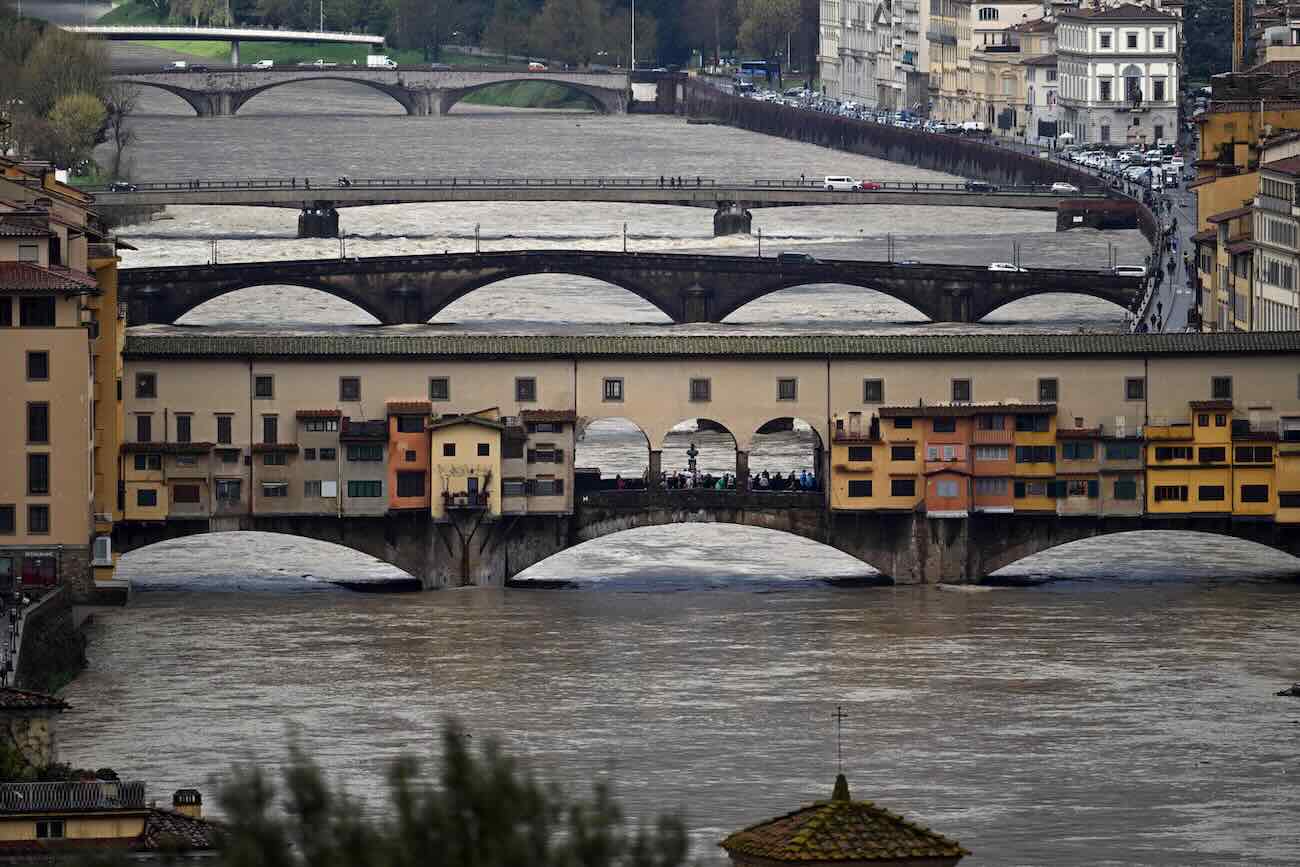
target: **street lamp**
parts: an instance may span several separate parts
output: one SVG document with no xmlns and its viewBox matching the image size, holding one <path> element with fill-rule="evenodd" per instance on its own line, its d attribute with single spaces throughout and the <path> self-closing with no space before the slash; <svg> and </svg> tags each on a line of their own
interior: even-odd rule
<svg viewBox="0 0 1300 867">
<path fill-rule="evenodd" d="M 635 0 L 632 0 L 631 4 L 630 43 L 630 52 L 629 71 L 635 71 Z"/>
</svg>

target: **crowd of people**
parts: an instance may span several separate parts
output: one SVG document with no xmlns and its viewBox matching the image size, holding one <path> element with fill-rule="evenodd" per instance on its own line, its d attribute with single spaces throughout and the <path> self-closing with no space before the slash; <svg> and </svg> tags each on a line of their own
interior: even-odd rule
<svg viewBox="0 0 1300 867">
<path fill-rule="evenodd" d="M 737 475 L 730 473 L 720 474 L 676 471 L 659 473 L 659 487 L 666 490 L 735 490 L 737 486 Z M 821 490 L 820 481 L 816 475 L 804 470 L 792 471 L 787 475 L 765 471 L 753 474 L 749 481 L 749 491 L 759 491 L 812 492 Z M 620 474 L 615 477 L 613 486 L 615 490 L 645 490 L 648 486 L 648 481 L 644 474 L 641 478 L 625 479 Z"/>
</svg>

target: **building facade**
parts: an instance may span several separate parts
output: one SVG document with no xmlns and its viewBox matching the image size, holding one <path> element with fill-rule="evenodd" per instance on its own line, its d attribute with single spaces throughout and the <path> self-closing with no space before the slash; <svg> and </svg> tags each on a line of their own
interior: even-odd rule
<svg viewBox="0 0 1300 867">
<path fill-rule="evenodd" d="M 925 38 L 928 54 L 930 116 L 947 123 L 959 123 L 972 119 L 973 103 L 971 96 L 972 6 L 969 0 L 928 0 L 929 13 Z"/>
<path fill-rule="evenodd" d="M 1254 251 L 1253 263 L 1254 285 L 1251 293 L 1252 327 L 1258 330 L 1300 330 L 1300 186 L 1300 155 L 1261 164 L 1259 174 L 1259 191 L 1252 203 L 1252 216 Z"/>
<path fill-rule="evenodd" d="M 1142 146 L 1176 141 L 1178 118 L 1180 17 L 1146 7 L 1127 4 L 1109 8 L 1068 10 L 1061 13 L 1057 27 L 1059 86 L 1058 97 L 1064 131 L 1074 135 L 1074 142 Z"/>
<path fill-rule="evenodd" d="M 11 409 L 0 422 L 0 464 L 11 471 L 0 473 L 0 586 L 17 581 L 29 586 L 67 583 L 89 593 L 95 582 L 113 586 L 112 525 L 121 512 L 118 499 L 121 404 L 118 393 L 124 324 L 117 301 L 115 245 L 90 209 L 92 198 L 56 180 L 49 168 L 0 161 L 0 377 L 5 402 Z"/>
</svg>

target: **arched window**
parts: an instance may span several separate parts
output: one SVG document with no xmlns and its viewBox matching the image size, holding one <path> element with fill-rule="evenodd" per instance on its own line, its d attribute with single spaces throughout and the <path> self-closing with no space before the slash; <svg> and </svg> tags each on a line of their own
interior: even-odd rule
<svg viewBox="0 0 1300 867">
<path fill-rule="evenodd" d="M 999 16 L 999 11 L 997 8 L 987 7 L 979 10 L 978 16 L 979 20 L 984 21 L 998 20 Z"/>
</svg>

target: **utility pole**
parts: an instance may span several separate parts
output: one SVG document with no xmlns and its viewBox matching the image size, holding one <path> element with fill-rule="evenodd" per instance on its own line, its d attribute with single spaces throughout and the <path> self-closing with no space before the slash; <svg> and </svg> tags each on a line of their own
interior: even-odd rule
<svg viewBox="0 0 1300 867">
<path fill-rule="evenodd" d="M 631 1 L 631 13 L 630 17 L 631 21 L 630 29 L 631 33 L 630 40 L 630 49 L 629 72 L 635 71 L 635 37 L 636 33 L 635 22 L 635 16 L 636 12 L 635 5 L 635 0 Z"/>
<path fill-rule="evenodd" d="M 319 32 L 324 32 L 323 21 L 323 0 L 320 0 L 319 25 Z"/>
</svg>

